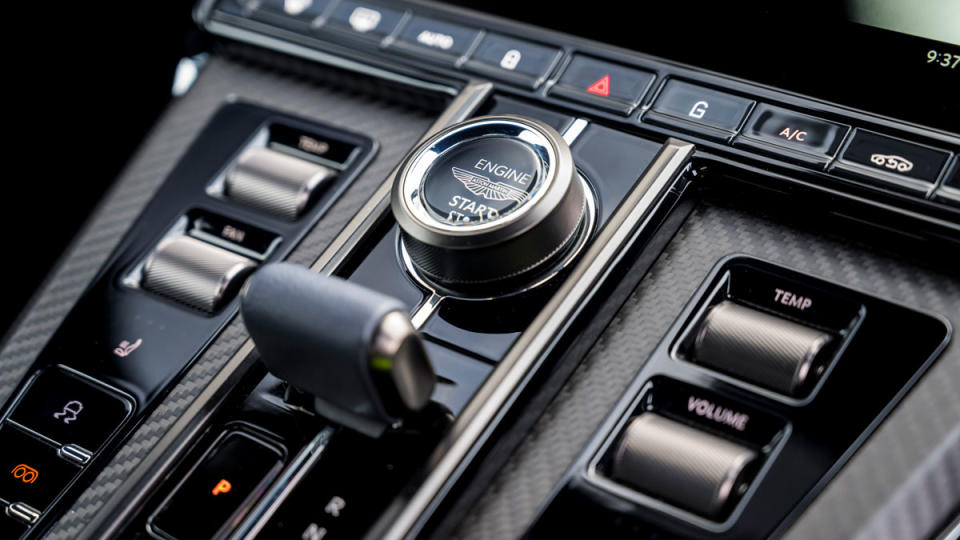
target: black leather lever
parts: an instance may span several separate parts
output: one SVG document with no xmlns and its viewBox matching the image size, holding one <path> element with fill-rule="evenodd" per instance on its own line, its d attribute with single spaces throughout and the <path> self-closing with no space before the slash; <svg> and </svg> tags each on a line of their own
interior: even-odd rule
<svg viewBox="0 0 960 540">
<path fill-rule="evenodd" d="M 298 389 L 314 396 L 316 412 L 334 421 L 376 438 L 388 427 L 398 425 L 405 415 L 422 408 L 428 403 L 435 384 L 435 375 L 423 345 L 402 303 L 393 298 L 338 278 L 321 275 L 299 266 L 287 263 L 265 265 L 249 279 L 241 294 L 241 314 L 266 367 L 274 374 Z"/>
</svg>

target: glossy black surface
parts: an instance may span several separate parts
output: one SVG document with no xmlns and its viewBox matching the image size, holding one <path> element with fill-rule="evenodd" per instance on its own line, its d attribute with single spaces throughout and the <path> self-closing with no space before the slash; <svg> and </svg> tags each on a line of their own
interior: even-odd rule
<svg viewBox="0 0 960 540">
<path fill-rule="evenodd" d="M 649 72 L 585 55 L 576 55 L 565 67 L 557 85 L 551 89 L 551 94 L 564 98 L 583 102 L 626 115 L 630 114 L 640 102 L 655 79 L 655 75 Z"/>
<path fill-rule="evenodd" d="M 948 342 L 952 330 L 943 319 L 752 258 L 734 256 L 719 262 L 678 318 L 607 420 L 569 471 L 547 507 L 541 513 L 529 534 L 535 539 L 582 532 L 611 537 L 649 535 L 661 538 L 763 538 L 790 525 L 790 517 L 798 514 L 928 366 Z M 638 398 L 649 383 L 665 377 L 702 389 L 715 398 L 758 410 L 785 423 L 783 439 L 770 453 L 767 462 L 737 508 L 723 524 L 708 521 L 658 501 L 618 497 L 589 474 L 589 465 L 638 406 Z M 737 268 L 763 276 L 775 275 L 787 282 L 804 284 L 807 291 L 825 291 L 836 301 L 863 306 L 863 318 L 854 336 L 810 400 L 792 403 L 676 358 L 671 351 L 704 299 L 713 292 L 729 270 Z M 841 305 L 837 311 L 829 310 L 826 320 L 851 312 Z M 766 298 L 767 285 L 759 279 L 756 298 Z M 910 340 L 890 338 L 909 335 Z"/>
<path fill-rule="evenodd" d="M 230 522 L 231 516 L 242 511 L 260 493 L 258 488 L 273 478 L 279 470 L 282 463 L 283 454 L 281 450 L 241 431 L 226 433 L 209 451 L 150 519 L 150 525 L 153 531 L 163 536 L 173 538 L 209 538 Z"/>
<path fill-rule="evenodd" d="M 237 311 L 235 299 L 214 315 L 208 316 L 130 285 L 136 269 L 161 238 L 186 222 L 183 217 L 201 212 L 226 218 L 232 223 L 242 223 L 282 239 L 270 252 L 270 261 L 285 256 L 346 188 L 372 156 L 376 146 L 370 139 L 338 129 L 303 122 L 293 117 L 243 103 L 228 103 L 218 111 L 187 151 L 135 223 L 118 245 L 89 287 L 35 361 L 33 371 L 63 365 L 90 376 L 130 396 L 134 402 L 134 418 L 147 412 L 182 371 L 186 369 Z M 207 189 L 243 148 L 265 132 L 278 123 L 298 130 L 318 141 L 329 139 L 356 146 L 354 158 L 306 213 L 294 222 L 286 222 L 212 196 Z M 96 471 L 110 451 L 108 447 L 85 467 L 84 475 Z M 41 517 L 40 530 L 55 514 L 54 510 Z M 136 422 L 131 420 L 122 430 L 120 437 Z M 0 438 L 0 446 L 8 443 Z"/>
<path fill-rule="evenodd" d="M 114 431 L 118 429 L 132 410 L 132 403 L 125 397 L 99 383 L 65 370 L 51 369 L 37 376 L 10 415 L 11 419 L 63 445 L 74 444 L 92 452 L 97 452 Z"/>
<path fill-rule="evenodd" d="M 11 539 L 18 538 L 28 530 L 28 526 L 14 518 L 8 516 L 4 511 L 0 511 L 0 536 Z"/>
<path fill-rule="evenodd" d="M 855 200 L 866 199 L 878 208 L 894 208 L 927 218 L 933 229 L 941 228 L 945 220 L 955 234 L 960 215 L 954 203 L 960 196 L 947 190 L 929 201 L 928 194 L 835 174 L 827 166 L 836 158 L 789 150 L 782 146 L 741 138 L 746 144 L 731 145 L 729 133 L 691 124 L 657 121 L 667 117 L 655 112 L 624 118 L 624 102 L 614 102 L 584 90 L 590 86 L 567 87 L 549 83 L 559 80 L 573 57 L 596 58 L 634 71 L 655 73 L 658 77 L 639 106 L 643 108 L 657 96 L 657 87 L 675 79 L 822 118 L 832 124 L 854 126 L 955 152 L 960 148 L 955 126 L 957 106 L 951 96 L 935 97 L 953 87 L 953 71 L 922 64 L 929 41 L 827 19 L 815 21 L 838 29 L 829 38 L 786 50 L 772 45 L 759 47 L 752 36 L 769 28 L 781 29 L 787 20 L 778 18 L 776 24 L 755 26 L 742 17 L 743 9 L 729 10 L 714 4 L 695 10 L 676 4 L 643 7 L 645 14 L 662 12 L 667 22 L 677 10 L 691 16 L 683 28 L 696 27 L 698 32 L 670 33 L 671 24 L 638 25 L 632 18 L 612 17 L 608 9 L 580 10 L 578 17 L 569 18 L 531 8 L 528 13 L 516 6 L 478 5 L 479 10 L 506 13 L 511 19 L 492 17 L 437 4 L 397 2 L 412 12 L 518 39 L 534 41 L 563 50 L 563 58 L 538 90 L 530 91 L 526 81 L 491 76 L 498 91 L 547 104 L 564 112 L 619 125 L 619 128 L 655 138 L 675 136 L 696 142 L 699 150 L 776 173 L 776 182 L 795 186 L 808 185 Z M 465 82 L 471 59 L 452 67 L 393 53 L 394 49 L 372 40 L 346 50 L 324 36 L 325 24 L 306 43 L 320 50 L 334 49 L 337 53 L 376 67 L 427 80 L 451 77 Z M 819 97 L 849 92 L 847 104 L 905 119 L 927 106 L 926 123 L 948 131 L 937 131 L 779 90 L 769 73 L 792 80 Z M 825 59 L 840 61 L 847 58 L 826 46 L 834 40 L 860 51 L 858 58 L 876 57 L 871 47 L 878 46 L 911 77 L 887 77 L 884 71 L 872 68 L 873 62 L 843 63 L 831 79 L 822 72 Z M 254 34 L 278 35 L 273 25 L 254 24 L 245 19 L 216 10 L 204 17 L 210 31 L 221 33 L 212 25 L 228 24 L 251 34 L 232 38 L 255 42 Z M 721 73 L 737 73 L 737 68 L 756 68 L 754 79 L 768 83 L 767 87 L 697 68 L 704 52 L 720 54 Z M 922 94 L 912 101 L 881 99 L 894 81 L 898 96 Z M 731 35 L 713 22 L 714 18 L 738 27 L 751 28 L 741 35 Z M 628 36 L 635 53 L 603 44 Z M 533 28 L 515 23 L 524 13 L 536 15 Z M 771 65 L 781 66 L 784 52 L 793 57 L 789 69 L 771 69 Z M 751 54 L 731 55 L 727 51 L 742 44 Z M 547 30 L 542 26 L 563 28 L 570 35 Z M 767 2 L 759 13 L 779 10 Z M 669 61 L 677 57 L 689 62 L 687 67 Z M 864 86 L 863 81 L 882 78 L 884 82 Z M 600 39 L 592 42 L 577 37 L 577 33 Z M 817 54 L 811 53 L 810 45 L 826 47 Z M 713 35 L 717 46 L 702 45 Z M 705 10 L 712 14 L 708 19 L 697 15 Z M 769 63 L 754 61 L 757 53 Z M 798 75 L 815 71 L 816 77 Z M 564 99 L 558 92 L 576 100 Z M 792 4 L 785 11 L 796 11 Z"/>
<path fill-rule="evenodd" d="M 0 427 L 0 437 L 4 441 L 0 448 L 0 497 L 9 502 L 19 502 L 24 503 L 42 512 L 54 501 L 80 470 L 78 467 L 58 457 L 56 448 L 8 423 Z"/>
<path fill-rule="evenodd" d="M 672 126 L 685 131 L 691 131 L 709 137 L 728 141 L 737 131 L 753 105 L 753 100 L 673 79 L 667 82 L 661 90 L 650 111 L 644 117 L 646 121 Z"/>
</svg>

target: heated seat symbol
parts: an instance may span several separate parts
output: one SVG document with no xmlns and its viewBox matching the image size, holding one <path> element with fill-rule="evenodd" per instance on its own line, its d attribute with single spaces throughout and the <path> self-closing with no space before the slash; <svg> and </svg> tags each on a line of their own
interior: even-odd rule
<svg viewBox="0 0 960 540">
<path fill-rule="evenodd" d="M 221 479 L 215 486 L 212 490 L 212 494 L 215 496 L 223 494 L 229 493 L 232 488 L 232 484 L 226 479 Z"/>
<path fill-rule="evenodd" d="M 78 414 L 83 410 L 83 406 L 82 402 L 75 400 L 71 400 L 64 405 L 61 411 L 53 414 L 53 418 L 60 420 L 65 424 L 69 424 L 77 419 Z"/>
<path fill-rule="evenodd" d="M 595 82 L 586 89 L 587 92 L 604 97 L 609 97 L 610 93 L 611 79 L 609 74 L 604 76 Z"/>
<path fill-rule="evenodd" d="M 25 464 L 18 464 L 12 469 L 11 474 L 15 479 L 17 479 L 26 484 L 33 484 L 38 477 L 39 474 L 37 470 Z"/>
</svg>

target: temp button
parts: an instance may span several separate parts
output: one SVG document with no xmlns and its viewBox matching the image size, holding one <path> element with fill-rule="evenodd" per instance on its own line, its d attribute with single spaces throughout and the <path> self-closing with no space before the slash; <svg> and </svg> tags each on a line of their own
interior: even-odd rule
<svg viewBox="0 0 960 540">
<path fill-rule="evenodd" d="M 743 132 L 737 140 L 736 144 L 752 147 L 758 150 L 775 154 L 786 159 L 808 164 L 821 165 L 825 164 L 834 156 L 849 127 L 808 115 L 766 104 L 760 104 L 755 110 Z"/>
</svg>

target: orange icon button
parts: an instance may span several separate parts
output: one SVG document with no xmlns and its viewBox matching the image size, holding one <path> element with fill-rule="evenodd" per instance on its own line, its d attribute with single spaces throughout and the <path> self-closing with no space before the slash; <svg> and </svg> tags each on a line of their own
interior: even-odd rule
<svg viewBox="0 0 960 540">
<path fill-rule="evenodd" d="M 216 496 L 222 493 L 229 493 L 232 488 L 231 483 L 225 479 L 221 479 L 215 486 L 212 491 L 212 495 Z"/>
<path fill-rule="evenodd" d="M 39 474 L 37 470 L 25 464 L 17 464 L 11 471 L 11 475 L 15 478 L 26 484 L 33 484 L 38 477 Z"/>
</svg>

